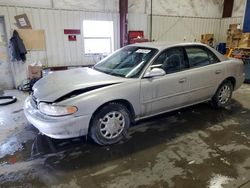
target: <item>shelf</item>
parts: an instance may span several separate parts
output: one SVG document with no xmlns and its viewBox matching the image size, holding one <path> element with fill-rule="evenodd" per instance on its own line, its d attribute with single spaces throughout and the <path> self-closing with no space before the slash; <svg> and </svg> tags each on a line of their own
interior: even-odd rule
<svg viewBox="0 0 250 188">
<path fill-rule="evenodd" d="M 243 49 L 247 50 L 250 50 L 250 47 L 237 47 L 234 49 L 240 49 L 245 50 Z"/>
<path fill-rule="evenodd" d="M 228 49 L 241 49 L 245 50 L 243 49 L 250 50 L 250 47 L 233 47 L 235 48 L 229 47 L 225 47 Z"/>
</svg>

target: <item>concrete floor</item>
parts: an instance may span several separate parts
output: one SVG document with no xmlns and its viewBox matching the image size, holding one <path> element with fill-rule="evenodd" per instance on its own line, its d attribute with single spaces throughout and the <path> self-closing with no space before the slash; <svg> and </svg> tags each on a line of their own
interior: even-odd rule
<svg viewBox="0 0 250 188">
<path fill-rule="evenodd" d="M 202 104 L 191 107 L 146 120 L 131 128 L 127 140 L 123 143 L 107 147 L 100 147 L 83 138 L 63 140 L 54 140 L 39 134 L 37 130 L 26 121 L 22 108 L 23 102 L 27 95 L 15 90 L 5 92 L 5 95 L 11 94 L 17 96 L 18 100 L 15 104 L 0 107 L 0 187 L 33 187 L 74 188 L 85 187 L 89 188 L 104 187 L 110 188 L 157 187 L 197 188 L 205 187 L 212 188 L 231 187 L 250 188 L 250 85 L 244 85 L 234 94 L 231 108 L 215 110 L 208 104 Z"/>
</svg>

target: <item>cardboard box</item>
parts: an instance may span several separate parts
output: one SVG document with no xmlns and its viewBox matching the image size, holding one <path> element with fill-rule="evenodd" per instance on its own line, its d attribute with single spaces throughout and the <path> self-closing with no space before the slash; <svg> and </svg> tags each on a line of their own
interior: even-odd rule
<svg viewBox="0 0 250 188">
<path fill-rule="evenodd" d="M 210 40 L 214 38 L 214 34 L 202 34 L 201 36 L 201 40 Z"/>
<path fill-rule="evenodd" d="M 232 42 L 233 41 L 227 41 L 226 44 L 226 48 L 231 48 Z"/>
<path fill-rule="evenodd" d="M 242 39 L 250 39 L 250 33 L 242 33 L 241 38 Z"/>
<path fill-rule="evenodd" d="M 232 39 L 231 47 L 234 48 L 238 47 L 239 43 L 239 40 L 234 39 L 233 41 Z"/>
<path fill-rule="evenodd" d="M 242 35 L 242 30 L 240 28 L 240 24 L 231 24 L 230 23 L 229 28 L 227 31 L 227 36 L 226 47 L 229 48 L 234 48 L 238 47 L 239 43 L 240 39 L 241 41 Z"/>
<path fill-rule="evenodd" d="M 42 66 L 36 65 L 29 65 L 28 68 L 28 78 L 30 79 L 34 79 L 34 78 L 38 79 L 42 77 Z"/>
<path fill-rule="evenodd" d="M 227 34 L 228 35 L 241 34 L 242 34 L 242 30 L 240 29 L 232 30 L 228 29 Z"/>
<path fill-rule="evenodd" d="M 201 40 L 201 43 L 206 44 L 212 46 L 213 46 L 213 40 Z"/>
<path fill-rule="evenodd" d="M 231 24 L 230 23 L 229 28 L 227 31 L 227 35 L 232 35 L 234 39 L 235 38 L 239 39 L 241 37 L 242 31 L 240 28 L 240 24 Z"/>
<path fill-rule="evenodd" d="M 242 36 L 242 31 L 241 30 L 232 34 L 233 39 L 240 39 Z"/>
<path fill-rule="evenodd" d="M 233 40 L 232 36 L 228 36 L 227 39 L 226 43 L 226 47 L 229 48 L 232 46 L 232 42 Z"/>
<path fill-rule="evenodd" d="M 201 43 L 203 43 L 209 45 L 213 45 L 214 38 L 214 34 L 202 34 L 201 37 Z"/>
<path fill-rule="evenodd" d="M 250 48 L 250 39 L 241 39 L 239 42 L 239 43 L 238 47 L 243 48 Z"/>
<path fill-rule="evenodd" d="M 234 48 L 238 47 L 239 43 L 239 39 L 235 39 L 231 36 L 229 36 L 227 37 L 226 46 L 228 48 Z"/>
<path fill-rule="evenodd" d="M 230 30 L 235 30 L 240 29 L 240 24 L 230 24 L 229 27 Z"/>
<path fill-rule="evenodd" d="M 242 48 L 249 48 L 250 46 L 250 33 L 242 33 L 241 38 L 239 42 L 239 47 Z"/>
</svg>

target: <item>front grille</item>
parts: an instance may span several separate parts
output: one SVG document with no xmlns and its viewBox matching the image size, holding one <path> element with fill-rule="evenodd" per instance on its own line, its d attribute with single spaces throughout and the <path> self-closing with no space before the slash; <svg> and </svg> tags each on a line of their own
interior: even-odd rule
<svg viewBox="0 0 250 188">
<path fill-rule="evenodd" d="M 34 108 L 38 109 L 38 103 L 36 98 L 32 93 L 31 97 L 32 101 L 31 99 L 31 104 Z"/>
</svg>

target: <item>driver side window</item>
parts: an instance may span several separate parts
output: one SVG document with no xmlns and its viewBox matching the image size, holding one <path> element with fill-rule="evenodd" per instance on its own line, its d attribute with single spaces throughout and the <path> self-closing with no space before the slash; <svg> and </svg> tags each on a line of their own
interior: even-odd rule
<svg viewBox="0 0 250 188">
<path fill-rule="evenodd" d="M 161 53 L 158 58 L 157 58 L 153 64 L 153 66 L 158 67 L 163 69 L 166 73 L 167 74 L 178 72 L 184 68 L 186 67 L 185 64 L 183 49 L 181 48 L 171 48 Z"/>
</svg>

